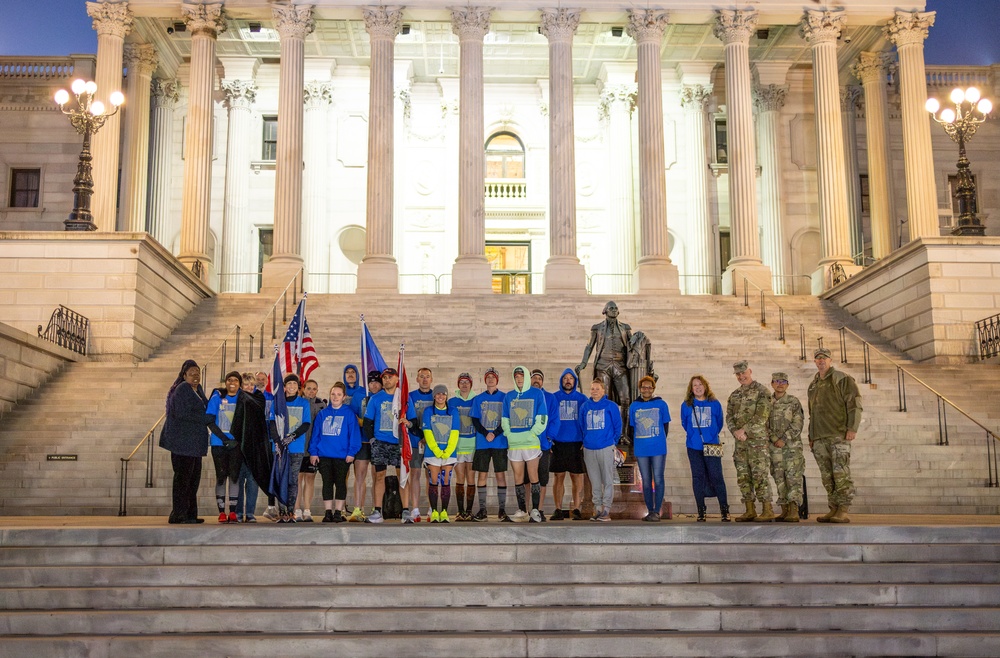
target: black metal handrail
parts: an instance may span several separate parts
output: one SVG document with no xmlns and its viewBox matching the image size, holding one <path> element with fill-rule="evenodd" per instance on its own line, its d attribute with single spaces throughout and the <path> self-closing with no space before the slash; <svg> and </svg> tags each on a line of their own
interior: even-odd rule
<svg viewBox="0 0 1000 658">
<path fill-rule="evenodd" d="M 769 299 L 765 291 L 744 276 L 739 275 L 743 282 L 742 288 L 743 292 L 744 306 L 749 308 L 750 303 L 749 286 L 756 288 L 759 294 L 759 299 L 760 321 L 762 327 L 767 327 L 767 301 L 772 304 L 778 309 L 778 338 L 782 343 L 786 343 L 784 314 L 786 310 L 772 298 Z M 739 293 L 738 286 L 733 285 L 734 296 L 738 297 Z M 734 271 L 734 283 L 736 274 Z M 804 336 L 802 339 L 804 346 Z"/>
<path fill-rule="evenodd" d="M 996 314 L 976 322 L 977 341 L 980 360 L 984 360 L 996 356 L 1000 355 L 1000 314 Z"/>
<path fill-rule="evenodd" d="M 265 328 L 268 318 L 271 317 L 271 341 L 277 340 L 277 308 L 280 302 L 282 306 L 282 324 L 288 324 L 288 296 L 289 288 L 292 288 L 292 307 L 293 313 L 298 301 L 299 295 L 304 294 L 303 284 L 304 280 L 304 269 L 300 269 L 285 287 L 269 310 L 265 313 L 257 327 L 256 339 L 259 344 L 259 351 L 258 358 L 264 360 Z M 255 338 L 255 334 L 250 334 L 251 348 L 248 361 L 252 362 L 254 358 L 252 345 Z"/>
<path fill-rule="evenodd" d="M 39 324 L 37 329 L 38 337 L 47 340 L 67 349 L 85 356 L 88 348 L 89 322 L 88 318 L 60 304 L 53 312 L 45 329 Z"/>
<path fill-rule="evenodd" d="M 1000 487 L 1000 473 L 998 469 L 996 441 L 1000 441 L 1000 436 L 968 413 L 929 384 L 908 370 L 901 364 L 875 347 L 854 331 L 846 327 L 840 327 L 841 363 L 848 364 L 846 334 L 850 334 L 862 343 L 863 357 L 866 361 L 866 373 L 867 383 L 871 383 L 870 353 L 873 352 L 896 368 L 899 405 L 899 412 L 907 412 L 905 382 L 907 376 L 937 397 L 939 433 L 938 445 L 945 446 L 950 445 L 948 431 L 947 408 L 950 407 L 985 432 L 987 443 L 987 456 L 989 477 L 987 487 Z"/>
<path fill-rule="evenodd" d="M 127 457 L 120 458 L 121 464 L 119 505 L 118 516 L 127 516 L 127 503 L 128 469 L 129 463 L 144 444 L 147 448 L 146 475 L 145 488 L 153 488 L 153 469 L 154 443 L 152 439 L 156 429 L 165 419 L 165 412 L 147 432 Z"/>
</svg>

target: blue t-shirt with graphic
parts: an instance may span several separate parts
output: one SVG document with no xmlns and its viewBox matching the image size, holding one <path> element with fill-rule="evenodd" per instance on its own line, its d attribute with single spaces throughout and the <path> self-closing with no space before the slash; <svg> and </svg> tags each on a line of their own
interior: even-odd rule
<svg viewBox="0 0 1000 658">
<path fill-rule="evenodd" d="M 473 400 L 470 417 L 478 420 L 485 429 L 494 433 L 496 438 L 491 442 L 487 441 L 484 435 L 477 433 L 475 450 L 492 449 L 508 449 L 507 439 L 502 430 L 501 423 L 505 393 L 499 389 L 492 393 L 485 391 L 475 396 Z"/>
<path fill-rule="evenodd" d="M 205 414 L 215 416 L 215 422 L 229 439 L 233 438 L 231 431 L 232 422 L 238 397 L 238 395 L 226 396 L 221 396 L 219 391 L 215 391 L 210 399 Z M 213 433 L 210 433 L 210 446 L 224 446 L 223 441 Z"/>
<path fill-rule="evenodd" d="M 638 400 L 632 402 L 629 408 L 629 423 L 633 429 L 633 448 L 635 457 L 649 457 L 667 454 L 667 442 L 663 430 L 663 425 L 670 422 L 671 418 L 667 404 L 662 398 L 657 397 L 648 401 Z"/>
<path fill-rule="evenodd" d="M 374 438 L 385 443 L 398 444 L 400 440 L 394 435 L 395 419 L 393 412 L 393 396 L 383 390 L 370 397 L 365 412 L 365 419 L 372 420 L 374 427 Z"/>
</svg>

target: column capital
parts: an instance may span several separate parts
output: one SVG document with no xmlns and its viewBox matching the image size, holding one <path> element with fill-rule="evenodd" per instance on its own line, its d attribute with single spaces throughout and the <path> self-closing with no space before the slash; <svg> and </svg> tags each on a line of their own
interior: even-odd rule
<svg viewBox="0 0 1000 658">
<path fill-rule="evenodd" d="M 852 85 L 840 87 L 840 97 L 841 109 L 844 113 L 856 110 L 859 106 L 862 94 L 862 91 L 859 87 Z"/>
<path fill-rule="evenodd" d="M 601 119 L 605 119 L 609 117 L 613 106 L 617 103 L 623 104 L 630 114 L 635 108 L 637 97 L 637 84 L 633 83 L 625 83 L 623 84 L 613 84 L 604 86 L 601 93 L 599 105 L 599 115 Z"/>
<path fill-rule="evenodd" d="M 681 86 L 680 93 L 681 105 L 685 110 L 706 111 L 709 102 L 713 93 L 713 87 L 711 84 L 707 85 L 693 84 L 685 84 Z"/>
<path fill-rule="evenodd" d="M 329 82 L 312 81 L 305 84 L 303 98 L 306 109 L 318 109 L 332 104 L 333 98 L 333 84 Z"/>
<path fill-rule="evenodd" d="M 225 80 L 221 83 L 225 96 L 225 103 L 228 109 L 250 109 L 255 100 L 258 89 L 254 80 Z"/>
<path fill-rule="evenodd" d="M 571 41 L 580 21 L 582 9 L 549 8 L 540 10 L 542 13 L 540 23 L 542 34 L 550 41 L 562 40 Z"/>
<path fill-rule="evenodd" d="M 394 40 L 401 30 L 403 8 L 399 6 L 367 6 L 362 8 L 364 22 L 366 30 L 372 39 L 376 38 Z"/>
<path fill-rule="evenodd" d="M 652 9 L 628 9 L 628 18 L 627 33 L 639 43 L 650 42 L 660 43 L 669 21 L 669 14 L 666 10 Z"/>
<path fill-rule="evenodd" d="M 276 30 L 280 39 L 303 39 L 313 32 L 315 25 L 313 17 L 313 5 L 285 5 L 273 4 L 271 8 Z"/>
<path fill-rule="evenodd" d="M 171 107 L 178 101 L 180 85 L 178 79 L 166 79 L 156 78 L 151 81 L 151 99 L 154 105 L 158 107 Z"/>
<path fill-rule="evenodd" d="M 140 44 L 126 43 L 123 48 L 123 61 L 125 66 L 130 72 L 134 71 L 140 74 L 151 75 L 158 65 L 159 61 L 158 55 L 154 46 L 150 44 Z"/>
<path fill-rule="evenodd" d="M 738 43 L 749 44 L 750 37 L 756 28 L 759 13 L 755 10 L 716 10 L 716 21 L 713 27 L 713 34 L 725 44 Z"/>
<path fill-rule="evenodd" d="M 780 111 L 785 102 L 788 87 L 783 85 L 770 84 L 768 85 L 755 85 L 753 88 L 753 103 L 758 112 Z"/>
<path fill-rule="evenodd" d="M 182 16 L 193 36 L 203 32 L 213 38 L 227 30 L 226 18 L 222 3 L 207 4 L 186 2 L 181 5 Z"/>
<path fill-rule="evenodd" d="M 895 68 L 895 65 L 891 53 L 885 52 L 861 52 L 857 62 L 851 66 L 851 71 L 854 76 L 864 84 L 875 82 L 884 82 L 887 78 L 887 73 Z"/>
<path fill-rule="evenodd" d="M 928 36 L 929 28 L 934 25 L 936 12 L 922 12 L 916 11 L 912 12 L 897 10 L 894 17 L 882 30 L 889 41 L 898 47 L 911 44 L 922 44 Z"/>
<path fill-rule="evenodd" d="M 133 14 L 129 11 L 127 2 L 87 2 L 87 13 L 93 20 L 92 26 L 99 36 L 107 34 L 123 38 L 130 33 L 133 23 Z"/>
<path fill-rule="evenodd" d="M 452 32 L 459 37 L 461 41 L 482 41 L 490 29 L 490 23 L 493 7 L 456 7 L 451 9 L 452 23 Z"/>
<path fill-rule="evenodd" d="M 835 43 L 840 36 L 842 31 L 846 24 L 846 12 L 842 9 L 834 10 L 806 10 L 799 24 L 799 34 L 812 45 L 823 43 Z"/>
</svg>

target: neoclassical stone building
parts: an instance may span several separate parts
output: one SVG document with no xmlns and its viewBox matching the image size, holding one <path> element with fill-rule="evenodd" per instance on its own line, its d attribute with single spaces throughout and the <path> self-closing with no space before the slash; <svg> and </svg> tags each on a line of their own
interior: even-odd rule
<svg viewBox="0 0 1000 658">
<path fill-rule="evenodd" d="M 146 231 L 220 292 L 280 288 L 304 265 L 310 291 L 397 290 L 410 293 L 466 290 L 714 293 L 732 285 L 734 272 L 778 293 L 820 292 L 830 287 L 829 268 L 838 263 L 850 272 L 918 239 L 949 234 L 956 149 L 923 108 L 928 93 L 944 98 L 953 86 L 975 84 L 995 100 L 1000 93 L 1000 67 L 927 68 L 922 45 L 935 20 L 922 3 L 867 0 L 836 8 L 783 0 L 761 0 L 750 8 L 670 0 L 639 10 L 623 2 L 582 0 L 572 7 L 546 8 L 520 0 L 456 8 L 439 0 L 421 0 L 399 8 L 340 1 L 287 4 L 248 0 L 212 3 L 136 0 L 86 3 L 98 36 L 97 57 L 0 59 L 0 144 L 5 158 L 0 183 L 9 193 L 0 212 L 0 229 L 60 230 L 69 207 L 79 139 L 51 101 L 51 93 L 76 76 L 96 80 L 100 97 L 122 88 L 127 104 L 94 138 L 95 220 L 100 231 Z M 992 235 L 1000 206 L 1000 131 L 988 121 L 969 148 L 979 187 L 979 211 Z"/>
</svg>

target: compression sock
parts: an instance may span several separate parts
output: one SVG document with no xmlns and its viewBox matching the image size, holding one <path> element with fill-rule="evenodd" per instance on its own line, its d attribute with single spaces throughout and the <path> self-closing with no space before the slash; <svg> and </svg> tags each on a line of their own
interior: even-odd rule
<svg viewBox="0 0 1000 658">
<path fill-rule="evenodd" d="M 226 489 L 225 482 L 221 484 L 217 484 L 215 488 L 216 498 L 218 508 L 219 512 L 225 511 L 225 505 Z"/>
<path fill-rule="evenodd" d="M 499 509 L 503 510 L 505 508 L 507 493 L 507 487 L 503 486 L 503 487 L 498 486 L 497 490 Z"/>
<path fill-rule="evenodd" d="M 447 511 L 450 502 L 451 496 L 451 490 L 452 488 L 450 484 L 445 484 L 441 486 L 441 508 L 443 511 Z"/>
<path fill-rule="evenodd" d="M 540 484 L 537 482 L 533 482 L 531 485 L 531 491 L 532 509 L 538 509 L 539 504 L 540 492 Z"/>
<path fill-rule="evenodd" d="M 439 488 L 437 484 L 428 484 L 428 495 L 430 503 L 430 507 L 432 511 L 437 510 L 438 506 L 438 500 Z"/>
<path fill-rule="evenodd" d="M 466 490 L 465 485 L 460 483 L 455 485 L 456 489 L 458 509 L 460 515 L 465 515 L 465 499 L 466 501 L 465 494 Z M 447 509 L 447 504 L 445 504 L 445 508 Z"/>
<path fill-rule="evenodd" d="M 518 484 L 515 488 L 516 495 L 518 507 L 521 512 L 527 512 L 526 508 L 525 497 L 525 488 L 523 484 Z"/>
<path fill-rule="evenodd" d="M 466 489 L 466 508 L 467 512 L 471 514 L 473 507 L 476 493 L 476 489 L 473 485 L 469 484 Z"/>
<path fill-rule="evenodd" d="M 479 507 L 480 511 L 486 511 L 487 499 L 487 486 L 477 486 L 478 491 L 479 501 Z"/>
</svg>

